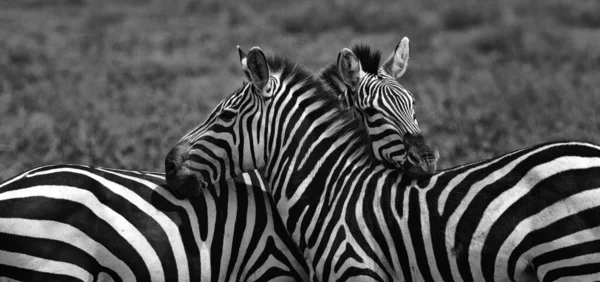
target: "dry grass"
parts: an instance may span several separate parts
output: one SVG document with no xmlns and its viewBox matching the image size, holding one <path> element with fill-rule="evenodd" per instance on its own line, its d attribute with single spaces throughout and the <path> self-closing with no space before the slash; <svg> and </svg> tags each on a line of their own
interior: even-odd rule
<svg viewBox="0 0 600 282">
<path fill-rule="evenodd" d="M 600 113 L 600 18 L 598 1 L 451 1 L 382 1 L 377 4 L 357 0 L 297 1 L 278 2 L 255 0 L 246 4 L 224 1 L 127 1 L 77 1 L 9 0 L 0 5 L 0 180 L 35 165 L 58 163 L 81 163 L 112 167 L 161 171 L 165 154 L 184 132 L 199 122 L 218 101 L 241 83 L 235 47 L 260 45 L 265 51 L 282 53 L 316 71 L 335 59 L 338 51 L 352 43 L 367 42 L 388 54 L 403 35 L 411 38 L 411 65 L 402 83 L 416 95 L 419 121 L 427 137 L 440 149 L 442 168 L 484 158 L 540 142 L 569 139 L 584 140 L 599 143 Z"/>
</svg>

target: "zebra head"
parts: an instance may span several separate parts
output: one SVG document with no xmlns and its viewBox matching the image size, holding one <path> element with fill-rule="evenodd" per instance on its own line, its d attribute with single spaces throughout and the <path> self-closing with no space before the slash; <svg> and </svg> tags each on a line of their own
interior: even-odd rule
<svg viewBox="0 0 600 282">
<path fill-rule="evenodd" d="M 249 81 L 221 102 L 216 107 L 201 124 L 190 131 L 180 139 L 168 154 L 165 160 L 166 179 L 172 190 L 185 196 L 196 195 L 208 185 L 232 178 L 247 171 L 265 167 L 267 139 L 271 127 L 267 124 L 277 118 L 266 114 L 271 108 L 275 98 L 279 92 L 311 91 L 318 86 L 322 90 L 320 84 L 307 72 L 299 68 L 292 67 L 293 63 L 277 58 L 267 58 L 259 47 L 253 47 L 247 55 L 238 47 L 242 69 Z M 304 75 L 293 75 L 301 72 Z"/>
<path fill-rule="evenodd" d="M 433 174 L 436 170 L 436 165 L 439 155 L 437 149 L 426 144 L 425 140 L 418 125 L 414 108 L 415 97 L 397 81 L 406 71 L 409 58 L 409 39 L 405 36 L 387 60 L 379 68 L 379 52 L 373 52 L 366 46 L 358 46 L 353 48 L 356 53 L 348 49 L 343 49 L 338 56 L 337 69 L 340 79 L 346 84 L 342 99 L 354 112 L 357 117 L 362 120 L 370 136 L 375 157 L 388 165 L 395 167 L 402 167 L 415 174 L 428 175 Z M 363 68 L 363 64 L 367 64 L 366 72 Z"/>
<path fill-rule="evenodd" d="M 250 81 L 221 101 L 202 123 L 182 137 L 168 154 L 165 163 L 166 178 L 169 185 L 176 191 L 186 195 L 195 195 L 208 185 L 228 178 L 232 178 L 244 172 L 264 165 L 264 158 L 260 148 L 254 145 L 262 142 L 259 133 L 264 126 L 259 110 L 264 104 L 264 100 L 269 98 L 277 88 L 278 83 L 276 78 L 270 75 L 265 55 L 258 47 L 253 47 L 247 55 L 238 47 L 242 69 Z"/>
</svg>

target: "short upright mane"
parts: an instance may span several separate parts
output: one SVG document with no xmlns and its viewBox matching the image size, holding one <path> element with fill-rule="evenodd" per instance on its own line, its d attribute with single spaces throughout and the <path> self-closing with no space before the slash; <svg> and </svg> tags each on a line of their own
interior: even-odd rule
<svg viewBox="0 0 600 282">
<path fill-rule="evenodd" d="M 381 55 L 380 51 L 372 49 L 371 47 L 365 44 L 361 44 L 352 46 L 352 51 L 360 61 L 363 71 L 370 74 L 377 75 L 381 59 Z M 345 90 L 345 85 L 339 73 L 337 66 L 337 62 L 332 63 L 323 70 L 320 75 L 320 79 L 325 83 L 325 85 L 335 93 L 339 95 Z"/>
<path fill-rule="evenodd" d="M 379 50 L 374 50 L 369 46 L 365 44 L 360 44 L 352 47 L 352 51 L 357 57 L 361 63 L 362 68 L 365 72 L 376 75 L 380 66 L 381 54 Z"/>
<path fill-rule="evenodd" d="M 275 55 L 267 58 L 267 62 L 269 69 L 272 73 L 280 73 L 280 80 L 289 80 L 293 84 L 301 82 L 307 83 L 311 85 L 318 83 L 317 79 L 308 71 L 290 59 L 280 56 Z"/>
</svg>

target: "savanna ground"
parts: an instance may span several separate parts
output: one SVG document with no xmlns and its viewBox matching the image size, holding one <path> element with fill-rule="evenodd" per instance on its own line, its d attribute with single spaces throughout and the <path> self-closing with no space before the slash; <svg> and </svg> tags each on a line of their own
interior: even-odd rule
<svg viewBox="0 0 600 282">
<path fill-rule="evenodd" d="M 557 1 L 551 0 L 529 1 L 365 1 L 361 0 L 297 1 L 168 1 L 2 0 L 0 4 L 0 179 L 5 179 L 25 169 L 44 164 L 75 163 L 121 168 L 162 171 L 164 156 L 173 144 L 190 128 L 200 122 L 218 101 L 241 85 L 242 78 L 235 46 L 240 45 L 247 50 L 258 44 L 267 53 L 277 52 L 288 56 L 315 72 L 334 60 L 341 49 L 355 43 L 368 43 L 380 49 L 386 58 L 404 35 L 411 39 L 411 59 L 408 71 L 400 82 L 417 97 L 417 116 L 425 136 L 440 149 L 442 168 L 490 157 L 513 149 L 548 141 L 570 139 L 600 142 L 600 0 Z"/>
</svg>

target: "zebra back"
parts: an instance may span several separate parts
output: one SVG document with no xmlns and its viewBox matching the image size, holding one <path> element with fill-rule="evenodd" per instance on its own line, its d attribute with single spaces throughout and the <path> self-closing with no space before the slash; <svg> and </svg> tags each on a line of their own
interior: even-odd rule
<svg viewBox="0 0 600 282">
<path fill-rule="evenodd" d="M 259 173 L 254 171 L 220 184 L 190 200 L 176 199 L 166 188 L 163 174 L 71 165 L 56 165 L 32 169 L 0 184 L 0 276 L 23 281 L 53 281 L 58 280 L 97 281 L 110 276 L 115 281 L 294 281 L 307 279 L 307 266 L 283 225 L 265 188 L 264 182 Z"/>
</svg>

